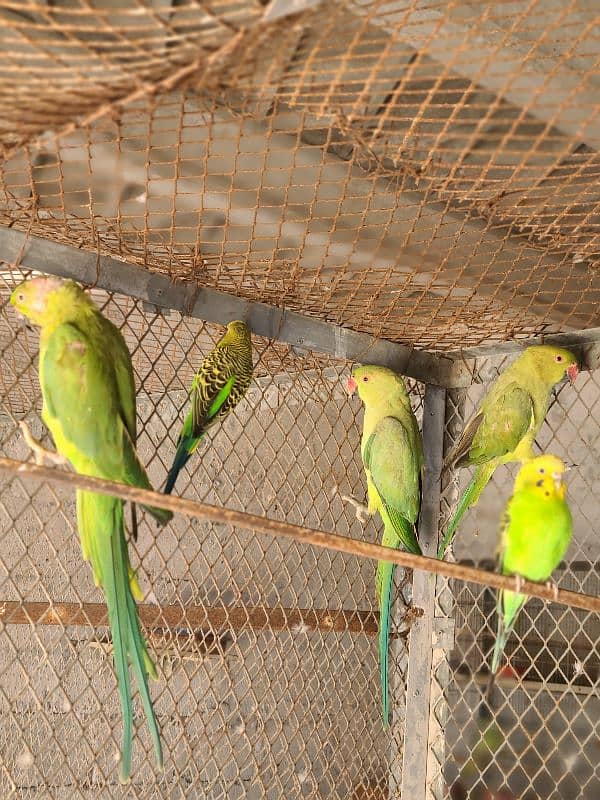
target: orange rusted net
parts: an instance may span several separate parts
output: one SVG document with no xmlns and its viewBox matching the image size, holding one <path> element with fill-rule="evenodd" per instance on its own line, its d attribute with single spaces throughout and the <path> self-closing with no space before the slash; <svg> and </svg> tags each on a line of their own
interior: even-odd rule
<svg viewBox="0 0 600 800">
<path fill-rule="evenodd" d="M 260 2 L 137 3 L 1 4 L 0 115 L 5 154 L 0 177 L 0 221 L 58 241 L 119 256 L 157 270 L 253 299 L 276 303 L 385 338 L 439 351 L 519 336 L 598 326 L 598 156 L 596 10 L 580 3 L 352 2 L 300 4 L 300 13 L 269 21 Z"/>
</svg>

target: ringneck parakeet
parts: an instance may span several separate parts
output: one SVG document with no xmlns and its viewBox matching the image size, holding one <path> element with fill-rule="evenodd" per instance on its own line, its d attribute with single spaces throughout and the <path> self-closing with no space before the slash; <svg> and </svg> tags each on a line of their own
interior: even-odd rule
<svg viewBox="0 0 600 800">
<path fill-rule="evenodd" d="M 501 570 L 504 575 L 517 575 L 530 581 L 541 582 L 548 581 L 567 551 L 572 536 L 572 519 L 566 500 L 566 488 L 562 480 L 566 469 L 564 464 L 558 457 L 549 454 L 537 457 L 525 463 L 516 476 L 513 494 L 506 507 L 500 536 L 499 551 Z M 525 595 L 506 590 L 500 590 L 497 601 L 498 629 L 492 660 L 492 676 L 498 669 L 501 656 L 519 611 L 527 599 Z"/>
<path fill-rule="evenodd" d="M 422 472 L 424 464 L 421 436 L 404 381 L 401 377 L 389 369 L 377 366 L 362 366 L 355 369 L 345 385 L 350 396 L 357 390 L 365 408 L 361 446 L 361 453 L 367 479 L 368 513 L 379 512 L 384 524 L 382 545 L 397 548 L 402 545 L 412 553 L 421 554 L 415 528 L 420 509 Z M 380 612 L 379 647 L 382 693 L 383 724 L 387 727 L 389 719 L 388 682 L 388 646 L 392 590 L 395 565 L 388 562 L 379 562 L 377 567 L 376 586 Z"/>
<path fill-rule="evenodd" d="M 148 489 L 153 488 L 135 451 L 136 433 L 135 391 L 131 359 L 124 340 L 117 328 L 103 316 L 90 297 L 75 282 L 54 277 L 40 277 L 23 282 L 12 292 L 11 301 L 15 308 L 40 327 L 39 373 L 43 399 L 42 418 L 52 434 L 58 452 L 67 458 L 78 473 L 114 480 Z M 83 556 L 91 561 L 95 583 L 103 587 L 105 592 L 123 720 L 120 780 L 126 783 L 131 772 L 132 728 L 132 705 L 129 661 L 133 667 L 153 740 L 157 765 L 162 769 L 162 749 L 146 676 L 157 678 L 156 668 L 150 657 L 141 631 L 134 598 L 142 600 L 142 593 L 129 560 L 124 523 L 124 504 L 121 499 L 77 490 L 77 520 Z M 172 517 L 171 512 L 149 507 L 150 511 L 162 525 Z"/>
<path fill-rule="evenodd" d="M 191 408 L 188 413 L 178 439 L 176 454 L 168 475 L 164 491 L 168 494 L 172 491 L 179 473 L 194 452 L 205 433 L 217 420 L 223 420 L 244 396 L 252 380 L 252 350 L 250 332 L 246 324 L 239 320 L 228 323 L 225 333 L 214 349 L 205 357 L 194 378 L 191 389 Z"/>
<path fill-rule="evenodd" d="M 514 362 L 501 373 L 466 426 L 459 439 L 445 459 L 444 468 L 451 466 L 477 466 L 473 477 L 459 502 L 438 550 L 438 557 L 442 558 L 466 510 L 477 501 L 498 465 L 510 462 L 527 460 L 534 457 L 533 445 L 548 410 L 553 387 L 567 376 L 573 383 L 578 373 L 577 359 L 567 350 L 550 345 L 528 347 Z"/>
</svg>

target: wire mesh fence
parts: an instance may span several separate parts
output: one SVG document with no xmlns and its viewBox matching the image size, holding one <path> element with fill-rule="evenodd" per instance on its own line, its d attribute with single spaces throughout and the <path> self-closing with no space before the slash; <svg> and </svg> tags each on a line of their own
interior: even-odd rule
<svg viewBox="0 0 600 800">
<path fill-rule="evenodd" d="M 127 797 L 362 797 L 387 790 L 391 772 L 400 780 L 406 637 L 393 639 L 391 688 L 395 715 L 389 734 L 381 729 L 373 564 L 364 560 L 250 534 L 227 526 L 178 517 L 164 530 L 142 521 L 137 544 L 129 543 L 146 597 L 141 613 L 162 674 L 152 689 L 166 752 L 165 777 L 156 777 L 145 726 L 140 724 L 135 741 L 136 770 Z M 103 594 L 94 587 L 90 567 L 83 561 L 75 528 L 74 494 L 45 485 L 31 486 L 16 478 L 0 482 L 3 646 L 0 670 L 2 796 L 112 796 L 119 791 L 116 774 L 120 717 L 110 642 L 97 608 Z M 256 378 L 248 395 L 190 464 L 178 488 L 185 496 L 329 530 L 364 535 L 352 509 L 339 498 L 344 493 L 364 497 L 357 419 L 360 403 L 350 403 L 340 382 L 349 365 L 319 360 L 310 353 L 296 354 L 276 343 L 255 339 Z M 219 328 L 173 314 L 161 316 L 126 297 L 93 292 L 108 316 L 120 326 L 131 348 L 138 387 L 139 451 L 155 486 L 161 487 L 173 453 L 192 376 L 203 355 L 219 340 Z M 42 433 L 37 365 L 37 332 L 19 326 L 6 300 L 14 274 L 5 276 L 2 312 L 2 451 L 20 460 L 29 457 L 16 422 L 26 418 L 35 436 Z M 410 598 L 410 582 L 404 582 L 397 608 L 399 617 Z M 365 534 L 374 541 L 379 533 L 370 522 Z M 175 610 L 182 619 L 177 625 L 168 624 Z M 422 398 L 415 384 L 415 405 L 418 410 Z M 67 612 L 80 623 L 65 625 Z"/>
<path fill-rule="evenodd" d="M 598 328 L 598 11 L 594 3 L 389 0 L 293 3 L 244 0 L 29 1 L 0 4 L 0 223 L 50 240 L 112 256 L 170 276 L 439 353 L 539 334 Z M 145 726 L 136 731 L 134 781 L 123 797 L 332 797 L 375 800 L 400 796 L 406 721 L 412 718 L 406 687 L 409 657 L 401 617 L 411 602 L 411 583 L 400 576 L 391 673 L 393 724 L 386 734 L 380 722 L 373 563 L 180 515 L 159 534 L 145 518 L 132 553 L 147 597 L 140 612 L 162 676 L 152 688 L 167 753 L 165 776 L 155 776 Z M 0 482 L 0 607 L 3 623 L 0 669 L 0 794 L 21 797 L 115 797 L 120 715 L 101 601 L 75 535 L 73 492 L 16 478 Z M 481 696 L 496 624 L 490 589 L 438 578 L 433 621 L 426 791 L 431 798 L 597 797 L 597 620 L 592 613 L 529 600 L 506 650 L 511 666 L 504 670 L 487 705 Z M 246 399 L 204 445 L 178 484 L 184 496 L 375 541 L 377 524 L 362 529 L 341 495 L 365 496 L 359 452 L 360 410 L 344 396 L 339 380 L 351 364 L 255 337 L 255 381 Z M 195 367 L 220 336 L 220 328 L 126 296 L 93 293 L 125 335 L 137 373 L 140 453 L 155 487 L 163 485 Z M 596 510 L 598 445 L 598 371 L 559 391 L 537 443 L 573 463 L 568 492 L 576 523 L 573 544 L 557 577 L 561 585 L 597 595 Z M 13 266 L 0 274 L 0 438 L 3 455 L 28 457 L 16 423 L 23 418 L 43 437 L 36 360 L 38 333 L 18 326 L 6 299 L 19 270 Z M 514 469 L 500 468 L 477 508 L 464 518 L 454 557 L 491 565 L 501 511 L 510 493 Z M 474 361 L 474 387 L 447 392 L 446 447 L 457 437 L 464 419 L 506 358 L 488 355 Z M 444 477 L 440 524 L 445 525 L 465 474 Z M 423 412 L 423 385 L 410 385 L 419 419 Z"/>
<path fill-rule="evenodd" d="M 153 692 L 166 752 L 165 776 L 155 774 L 146 730 L 141 723 L 134 742 L 137 765 L 132 786 L 120 791 L 116 777 L 120 716 L 102 597 L 81 554 L 76 532 L 73 493 L 49 484 L 29 484 L 15 477 L 0 482 L 3 650 L 0 671 L 2 792 L 17 797 L 112 796 L 123 790 L 135 797 L 398 797 L 402 781 L 404 749 L 414 711 L 406 692 L 409 657 L 406 612 L 411 606 L 411 576 L 399 570 L 390 669 L 393 715 L 389 733 L 381 727 L 376 635 L 378 629 L 373 562 L 242 531 L 231 526 L 178 516 L 159 533 L 143 519 L 138 542 L 129 544 L 146 595 L 139 611 L 161 674 Z M 430 797 L 594 797 L 599 786 L 594 757 L 597 737 L 598 623 L 594 613 L 529 599 L 506 649 L 507 663 L 488 702 L 483 697 L 495 631 L 495 601 L 490 588 L 438 578 L 435 599 L 432 670 L 423 686 L 430 693 L 426 759 L 427 792 Z M 359 453 L 360 411 L 344 394 L 342 379 L 351 365 L 254 337 L 255 379 L 250 392 L 187 468 L 180 487 L 184 496 L 324 530 L 377 540 L 377 526 L 370 522 L 364 532 L 342 495 L 365 495 Z M 121 327 L 131 350 L 139 389 L 140 453 L 156 488 L 163 485 L 195 367 L 220 336 L 219 328 L 118 295 L 92 290 L 105 313 Z M 575 520 L 574 542 L 556 577 L 562 587 L 597 595 L 595 528 L 597 373 L 582 373 L 576 385 L 559 388 L 536 444 L 571 463 L 569 497 Z M 26 418 L 36 436 L 42 434 L 37 366 L 38 333 L 19 324 L 7 302 L 10 287 L 24 274 L 14 267 L 4 270 L 1 325 L 2 451 L 22 461 L 29 455 L 16 423 Z M 500 467 L 476 508 L 464 518 L 452 555 L 492 567 L 500 514 L 511 491 L 515 468 Z M 513 356 L 476 359 L 473 387 L 447 393 L 446 446 L 453 440 L 490 382 Z M 440 523 L 443 527 L 466 475 L 444 479 Z M 423 387 L 412 381 L 412 398 L 420 420 L 423 412 Z"/>
</svg>

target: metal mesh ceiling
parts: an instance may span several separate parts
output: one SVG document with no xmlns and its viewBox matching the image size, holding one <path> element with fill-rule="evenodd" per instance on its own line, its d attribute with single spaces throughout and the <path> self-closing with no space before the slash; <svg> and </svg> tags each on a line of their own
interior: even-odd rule
<svg viewBox="0 0 600 800">
<path fill-rule="evenodd" d="M 420 1 L 297 3 L 226 0 L 210 2 L 0 2 L 0 132 L 5 154 L 0 171 L 0 222 L 72 245 L 118 256 L 173 276 L 249 298 L 278 304 L 387 339 L 435 351 L 534 334 L 598 326 L 598 191 L 600 127 L 597 100 L 599 40 L 597 4 L 580 2 L 442 3 Z M 277 17 L 292 7 L 300 13 Z"/>
</svg>

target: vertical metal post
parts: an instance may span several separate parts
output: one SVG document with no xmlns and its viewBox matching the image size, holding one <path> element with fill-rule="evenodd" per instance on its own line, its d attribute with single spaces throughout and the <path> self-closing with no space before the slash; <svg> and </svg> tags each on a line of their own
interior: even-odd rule
<svg viewBox="0 0 600 800">
<path fill-rule="evenodd" d="M 433 647 L 436 633 L 434 621 L 436 578 L 435 574 L 415 571 L 413 583 L 413 605 L 423 609 L 423 615 L 415 621 L 410 632 L 406 703 L 405 730 L 401 792 L 392 794 L 393 800 L 400 797 L 412 800 L 425 800 L 427 793 L 427 778 L 430 756 L 428 747 L 430 738 L 430 713 Z M 425 471 L 419 527 L 419 541 L 424 554 L 434 557 L 437 549 L 440 509 L 441 485 L 440 479 L 443 457 L 444 429 L 446 405 L 446 389 L 427 384 L 425 393 L 423 419 L 423 437 L 425 461 Z"/>
</svg>

